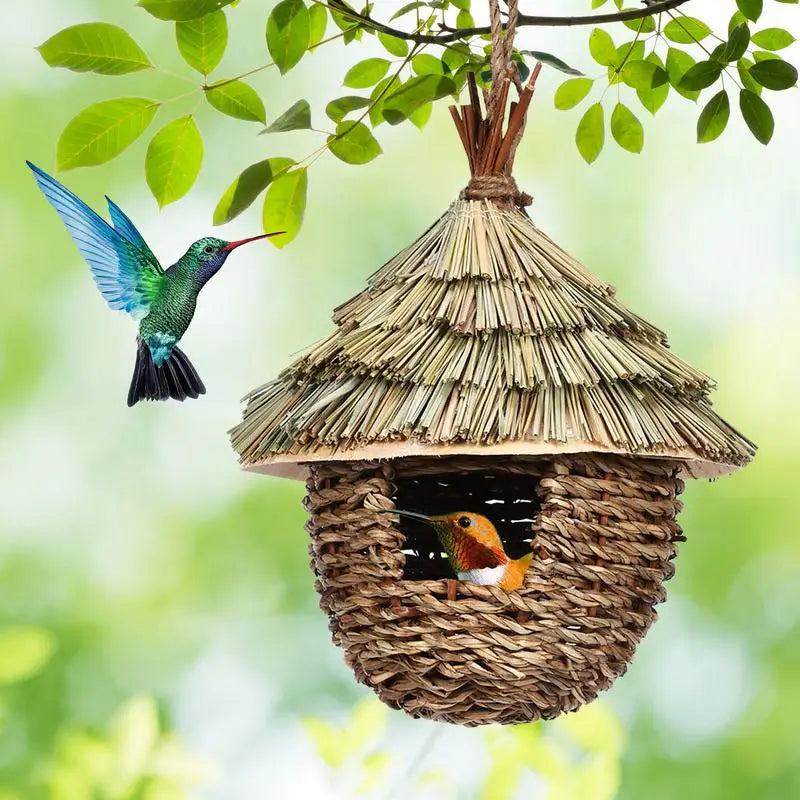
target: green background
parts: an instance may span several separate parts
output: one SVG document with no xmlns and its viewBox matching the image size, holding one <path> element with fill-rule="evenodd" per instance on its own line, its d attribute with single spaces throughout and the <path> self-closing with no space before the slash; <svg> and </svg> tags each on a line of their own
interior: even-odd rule
<svg viewBox="0 0 800 800">
<path fill-rule="evenodd" d="M 694 144 L 695 107 L 675 95 L 646 127 L 645 152 L 636 158 L 610 145 L 591 168 L 582 163 L 572 140 L 578 113 L 551 109 L 557 74 L 544 71 L 516 166 L 517 182 L 536 198 L 530 214 L 546 232 L 619 290 L 621 300 L 669 333 L 673 350 L 718 380 L 714 406 L 761 447 L 754 464 L 732 477 L 687 486 L 682 523 L 687 534 L 659 621 L 639 648 L 633 665 L 601 702 L 563 723 L 513 731 L 456 729 L 382 713 L 351 676 L 331 642 L 309 573 L 301 484 L 240 473 L 225 432 L 240 418 L 240 398 L 331 327 L 330 310 L 363 287 L 365 277 L 440 216 L 466 180 L 466 163 L 444 106 L 425 129 L 378 129 L 385 155 L 367 167 L 349 167 L 327 156 L 311 168 L 309 207 L 300 237 L 282 253 L 262 243 L 239 252 L 201 297 L 197 315 L 183 343 L 210 391 L 200 402 L 124 406 L 134 353 L 134 324 L 108 311 L 63 227 L 37 190 L 23 159 L 54 172 L 56 135 L 80 108 L 105 97 L 177 95 L 184 84 L 163 74 L 107 78 L 47 69 L 33 48 L 59 29 L 82 21 L 113 21 L 130 30 L 155 62 L 185 75 L 170 29 L 130 3 L 3 3 L 4 75 L 0 95 L 2 290 L 0 294 L 0 799 L 352 797 L 359 788 L 376 797 L 601 797 L 800 798 L 800 562 L 798 468 L 798 277 L 800 170 L 796 142 L 800 113 L 795 90 L 773 96 L 777 131 L 770 147 L 759 146 L 737 118 L 716 144 Z M 113 163 L 57 176 L 98 210 L 107 192 L 129 213 L 163 263 L 172 263 L 192 240 L 211 233 L 211 211 L 230 180 L 251 162 L 274 155 L 304 156 L 320 143 L 312 132 L 257 138 L 258 125 L 236 122 L 203 105 L 197 109 L 207 156 L 198 184 L 186 199 L 159 212 L 142 178 L 145 144 L 167 116 Z M 307 58 L 282 81 L 272 69 L 250 79 L 266 100 L 269 121 L 300 97 L 310 99 L 317 124 L 348 64 L 364 56 L 336 45 Z M 262 8 L 250 0 L 229 14 L 232 47 L 216 75 L 233 75 L 265 61 Z M 518 44 L 556 52 L 578 67 L 589 68 L 585 31 L 527 31 Z M 260 232 L 258 205 L 217 232 L 229 240 Z M 690 12 L 724 25 L 734 4 L 696 0 Z M 761 22 L 797 29 L 795 9 L 770 6 Z M 177 103 L 182 114 L 196 107 L 191 97 Z"/>
</svg>

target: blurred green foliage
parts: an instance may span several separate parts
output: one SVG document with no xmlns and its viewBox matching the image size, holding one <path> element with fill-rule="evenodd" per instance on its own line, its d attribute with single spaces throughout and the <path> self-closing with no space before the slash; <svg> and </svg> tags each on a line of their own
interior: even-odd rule
<svg viewBox="0 0 800 800">
<path fill-rule="evenodd" d="M 797 270 L 799 161 L 793 131 L 800 123 L 794 92 L 776 94 L 776 115 L 787 120 L 764 150 L 734 116 L 714 149 L 696 148 L 688 135 L 697 114 L 691 103 L 676 105 L 648 135 L 647 163 L 612 149 L 589 169 L 576 157 L 570 133 L 550 103 L 536 101 L 515 169 L 520 185 L 536 195 L 535 222 L 597 273 L 618 286 L 621 300 L 667 331 L 675 351 L 719 380 L 714 406 L 761 446 L 754 464 L 733 477 L 688 485 L 681 523 L 687 534 L 659 621 L 641 644 L 631 667 L 604 698 L 572 717 L 515 731 L 442 728 L 376 708 L 333 647 L 309 574 L 301 484 L 240 474 L 224 433 L 240 417 L 239 397 L 277 372 L 291 354 L 330 330 L 330 309 L 362 288 L 366 276 L 428 226 L 466 182 L 466 167 L 446 114 L 435 112 L 423 136 L 411 125 L 386 131 L 383 157 L 358 174 L 332 158 L 315 165 L 318 202 L 307 209 L 305 234 L 283 253 L 253 253 L 218 278 L 214 299 L 199 308 L 187 348 L 202 367 L 210 391 L 201 403 L 124 408 L 136 333 L 127 320 L 109 313 L 63 228 L 29 178 L 25 157 L 54 172 L 56 137 L 79 108 L 121 95 L 177 93 L 182 80 L 148 69 L 112 78 L 50 71 L 34 48 L 58 29 L 98 19 L 141 33 L 140 46 L 167 72 L 184 69 L 171 29 L 132 4 L 88 0 L 80 6 L 44 1 L 4 7 L 3 44 L 10 68 L 0 91 L 0 150 L 5 178 L 0 187 L 3 291 L 0 295 L 0 675 L 0 799 L 53 800 L 59 779 L 72 796 L 188 797 L 209 800 L 300 797 L 345 798 L 362 786 L 379 798 L 394 790 L 444 800 L 517 789 L 518 798 L 574 797 L 593 773 L 597 798 L 669 800 L 688 794 L 714 800 L 782 800 L 800 796 L 800 606 L 798 592 L 800 495 L 794 485 L 800 451 Z M 124 207 L 165 262 L 208 231 L 210 215 L 231 175 L 275 152 L 255 123 L 236 126 L 207 103 L 194 110 L 176 101 L 176 117 L 195 112 L 207 153 L 193 193 L 161 211 L 142 183 L 147 141 L 136 140 L 121 160 L 58 177 L 98 209 L 106 192 Z M 224 74 L 243 73 L 264 48 L 263 7 L 243 1 L 229 17 L 240 47 L 225 50 Z M 299 63 L 291 75 L 315 109 L 331 98 L 319 85 L 319 73 L 344 75 L 353 62 L 333 47 Z M 312 717 L 352 744 L 355 764 L 329 767 L 303 721 Z M 269 71 L 252 78 L 272 121 L 297 100 L 293 90 Z M 571 63 L 586 53 L 583 39 L 539 32 L 518 44 L 559 52 Z M 789 26 L 794 7 L 764 2 L 763 28 Z M 713 0 L 691 0 L 714 29 L 728 21 Z M 252 208 L 231 224 L 229 239 L 250 234 L 260 218 Z M 365 738 L 354 727 L 361 701 L 375 718 Z M 298 161 L 305 151 L 286 133 L 286 156 Z M 486 777 L 512 761 L 511 774 L 486 787 Z M 424 753 L 407 782 L 401 769 Z M 543 73 L 542 94 L 561 82 Z"/>
<path fill-rule="evenodd" d="M 471 776 L 475 800 L 511 800 L 519 796 L 526 777 L 531 776 L 542 786 L 539 795 L 544 800 L 611 800 L 616 796 L 620 782 L 620 763 L 624 745 L 624 734 L 618 718 L 603 701 L 598 701 L 573 714 L 548 723 L 533 723 L 508 727 L 491 726 L 480 733 L 488 756 L 484 769 L 476 768 Z M 339 786 L 343 796 L 394 797 L 427 797 L 432 788 L 446 796 L 452 791 L 455 776 L 464 771 L 465 765 L 457 753 L 452 753 L 444 766 L 435 771 L 424 768 L 444 728 L 432 725 L 429 736 L 419 738 L 418 751 L 411 761 L 400 761 L 393 752 L 391 739 L 387 735 L 389 711 L 376 699 L 368 698 L 356 704 L 343 724 L 338 725 L 317 717 L 309 717 L 303 722 L 317 754 L 331 769 L 333 782 Z"/>
</svg>

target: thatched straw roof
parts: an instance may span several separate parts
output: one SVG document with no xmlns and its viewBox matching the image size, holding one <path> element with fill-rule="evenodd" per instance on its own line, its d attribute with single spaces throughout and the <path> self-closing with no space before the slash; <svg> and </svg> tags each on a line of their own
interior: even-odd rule
<svg viewBox="0 0 800 800">
<path fill-rule="evenodd" d="M 500 208 L 489 200 L 458 199 L 434 225 L 369 279 L 368 288 L 335 310 L 336 330 L 273 380 L 247 395 L 243 421 L 231 431 L 233 445 L 246 469 L 301 478 L 305 461 L 398 457 L 403 455 L 534 454 L 587 451 L 666 456 L 683 460 L 686 475 L 713 476 L 734 470 L 751 460 L 756 448 L 712 410 L 708 395 L 713 381 L 669 351 L 665 334 L 621 305 L 610 288 L 541 232 L 521 208 Z"/>
</svg>

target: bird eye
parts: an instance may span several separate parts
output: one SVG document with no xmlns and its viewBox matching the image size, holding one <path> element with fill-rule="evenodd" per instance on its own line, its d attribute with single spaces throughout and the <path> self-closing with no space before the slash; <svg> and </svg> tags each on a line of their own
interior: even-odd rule
<svg viewBox="0 0 800 800">
<path fill-rule="evenodd" d="M 208 245 L 204 247 L 204 252 L 208 254 L 212 253 L 214 250 L 213 246 L 209 245 Z"/>
<path fill-rule="evenodd" d="M 469 528 L 472 524 L 472 518 L 465 516 L 461 516 L 458 520 L 459 526 L 463 528 Z"/>
</svg>

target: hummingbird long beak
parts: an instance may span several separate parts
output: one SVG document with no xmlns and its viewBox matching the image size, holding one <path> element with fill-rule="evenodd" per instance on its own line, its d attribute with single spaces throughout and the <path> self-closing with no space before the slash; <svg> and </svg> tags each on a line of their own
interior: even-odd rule
<svg viewBox="0 0 800 800">
<path fill-rule="evenodd" d="M 429 525 L 433 525 L 433 521 L 429 516 L 415 512 L 398 509 L 374 509 L 380 513 L 395 514 L 420 521 Z"/>
<path fill-rule="evenodd" d="M 275 232 L 267 233 L 243 239 L 230 242 L 220 249 L 224 251 L 229 252 L 238 247 L 245 244 L 262 239 L 285 233 L 284 231 L 279 231 Z"/>
</svg>

